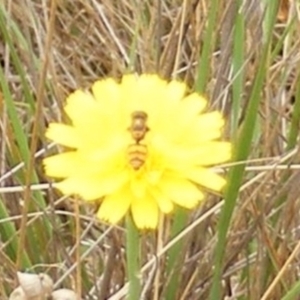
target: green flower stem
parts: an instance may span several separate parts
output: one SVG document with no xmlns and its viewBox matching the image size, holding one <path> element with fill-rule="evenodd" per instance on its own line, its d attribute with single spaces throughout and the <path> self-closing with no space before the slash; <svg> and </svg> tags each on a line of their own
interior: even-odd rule
<svg viewBox="0 0 300 300">
<path fill-rule="evenodd" d="M 127 299 L 130 300 L 140 300 L 141 289 L 140 278 L 139 274 L 140 270 L 140 242 L 139 233 L 130 215 L 127 215 L 126 220 L 127 227 L 126 240 L 126 250 L 127 266 L 127 270 L 129 282 L 129 291 Z"/>
</svg>

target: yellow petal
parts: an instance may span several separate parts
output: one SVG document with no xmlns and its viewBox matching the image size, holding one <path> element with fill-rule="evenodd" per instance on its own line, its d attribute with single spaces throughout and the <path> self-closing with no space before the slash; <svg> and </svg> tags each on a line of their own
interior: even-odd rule
<svg viewBox="0 0 300 300">
<path fill-rule="evenodd" d="M 45 173 L 49 176 L 59 178 L 74 176 L 75 177 L 93 177 L 97 176 L 104 179 L 109 174 L 114 174 L 125 169 L 127 161 L 125 156 L 122 151 L 122 148 L 114 149 L 111 147 L 107 149 L 106 148 L 100 149 L 95 149 L 95 151 L 71 151 L 48 157 L 43 160 L 43 164 L 45 168 Z"/>
<path fill-rule="evenodd" d="M 131 208 L 132 216 L 135 223 L 138 228 L 143 229 L 149 228 L 150 229 L 154 229 L 157 227 L 158 223 L 159 212 L 157 204 L 153 198 L 149 195 L 148 195 L 143 199 L 137 199 L 135 198 L 132 203 Z"/>
<path fill-rule="evenodd" d="M 150 128 L 153 129 L 161 112 L 164 101 L 163 102 L 166 86 L 167 86 L 167 82 L 156 75 L 150 74 L 144 74 L 139 77 L 135 90 L 136 90 L 136 96 L 139 100 L 139 104 L 141 109 L 145 111 L 148 115 L 148 119 L 147 122 Z M 160 109 L 156 108 L 160 107 Z"/>
<path fill-rule="evenodd" d="M 70 94 L 68 98 L 67 99 L 67 103 L 64 109 L 67 114 L 70 118 L 72 120 L 73 124 L 81 124 L 86 115 L 94 114 L 96 107 L 97 109 L 97 104 L 95 100 L 92 95 L 87 92 L 80 90 L 76 90 L 74 93 Z"/>
<path fill-rule="evenodd" d="M 182 106 L 184 106 L 185 112 L 186 113 L 191 114 L 198 114 L 200 113 L 206 108 L 207 104 L 207 99 L 204 98 L 204 97 L 197 93 L 193 93 L 184 97 L 182 101 Z"/>
<path fill-rule="evenodd" d="M 135 179 L 131 180 L 130 186 L 133 196 L 140 199 L 145 197 L 147 185 L 146 181 L 142 179 L 138 178 L 133 178 Z"/>
<path fill-rule="evenodd" d="M 80 166 L 80 160 L 77 152 L 66 152 L 64 153 L 48 157 L 43 160 L 43 164 L 45 168 L 45 173 L 49 176 L 58 178 L 62 178 L 67 177 L 75 173 L 76 174 L 78 170 L 78 166 Z"/>
<path fill-rule="evenodd" d="M 138 79 L 137 75 L 133 74 L 123 75 L 122 80 L 120 85 L 122 97 L 122 102 L 124 113 L 128 115 L 129 119 L 130 118 L 131 112 L 138 110 L 143 110 L 143 108 L 141 105 L 140 99 L 137 95 L 136 90 Z"/>
<path fill-rule="evenodd" d="M 162 191 L 161 192 L 171 199 L 175 203 L 183 207 L 191 209 L 195 207 L 204 196 L 203 194 L 194 184 L 187 180 L 182 178 L 177 178 L 174 176 L 166 175 L 159 184 L 158 188 Z"/>
<path fill-rule="evenodd" d="M 207 103 L 206 99 L 205 99 L 198 94 L 193 93 L 177 103 L 172 103 L 167 112 L 164 113 L 164 116 L 161 116 L 160 124 L 160 128 L 156 129 L 162 134 L 165 135 L 168 139 L 177 143 L 184 139 L 191 127 L 191 124 L 195 123 L 195 121 L 198 117 L 199 113 L 204 109 Z M 159 105 L 159 106 L 161 110 L 161 105 Z"/>
<path fill-rule="evenodd" d="M 90 93 L 79 90 L 69 96 L 67 100 L 67 105 L 65 106 L 65 110 L 72 122 L 74 126 L 82 138 L 82 144 L 93 145 L 96 147 L 101 145 L 101 143 L 105 142 L 111 138 L 117 132 L 121 129 L 119 126 L 119 118 L 117 112 L 111 107 L 107 108 L 105 100 L 102 102 L 96 101 L 94 97 Z"/>
<path fill-rule="evenodd" d="M 163 101 L 165 94 L 166 90 L 165 88 L 167 84 L 165 80 L 162 79 L 156 75 L 148 74 L 144 74 L 140 76 L 133 74 L 128 74 L 123 76 L 120 86 L 121 90 L 122 98 L 122 103 L 123 111 L 130 116 L 130 113 L 137 110 L 141 110 L 151 114 L 151 120 L 153 116 L 157 111 L 157 104 Z"/>
<path fill-rule="evenodd" d="M 110 120 L 112 121 L 110 125 L 112 130 L 121 130 L 124 125 L 127 129 L 128 124 L 126 123 L 130 120 L 124 120 L 123 115 L 122 106 L 123 104 L 120 84 L 118 84 L 114 79 L 108 78 L 109 79 L 100 80 L 94 83 L 92 89 L 95 99 L 99 104 L 103 113 L 102 120 L 108 124 Z"/>
<path fill-rule="evenodd" d="M 101 204 L 101 205 L 97 213 L 97 217 L 104 220 L 109 222 L 110 223 L 115 224 L 121 220 L 124 217 L 128 210 L 132 201 L 132 196 L 129 192 L 129 191 L 128 187 L 127 189 L 123 189 L 116 192 L 106 197 L 105 198 Z"/>
<path fill-rule="evenodd" d="M 54 141 L 59 144 L 67 147 L 76 148 L 81 144 L 81 138 L 77 131 L 76 131 L 74 127 L 68 125 L 57 123 L 51 123 L 48 128 L 46 132 L 46 137 Z"/>
<path fill-rule="evenodd" d="M 212 113 L 207 113 L 199 116 L 195 119 L 189 124 L 189 128 L 186 128 L 181 140 L 183 144 L 198 145 L 202 143 L 220 138 L 222 134 L 222 129 L 224 125 L 224 119 L 221 113 L 217 112 L 210 112 Z"/>
<path fill-rule="evenodd" d="M 165 136 L 165 138 L 172 139 L 175 134 L 176 136 L 176 131 L 174 131 L 174 125 L 177 129 L 180 128 L 176 126 L 178 119 L 178 113 L 182 98 L 183 98 L 186 92 L 186 85 L 183 83 L 175 80 L 168 83 L 162 91 L 161 95 L 159 97 L 160 101 L 155 107 L 156 113 L 156 117 L 154 120 L 153 124 L 150 123 L 150 119 L 152 115 L 149 117 L 149 123 L 151 126 L 151 130 L 156 133 Z"/>
<path fill-rule="evenodd" d="M 187 87 L 185 83 L 175 80 L 171 80 L 173 81 L 169 82 L 166 88 L 165 95 L 165 99 L 161 99 L 164 101 L 166 101 L 172 104 L 173 105 L 177 103 L 179 103 L 180 100 L 182 100 L 187 90 Z"/>
<path fill-rule="evenodd" d="M 204 98 L 199 95 L 195 93 L 192 94 L 186 97 L 181 101 L 176 109 L 176 118 L 177 120 L 176 127 L 181 130 L 181 125 L 185 127 L 190 124 L 193 119 L 198 116 L 201 111 L 206 107 L 207 102 Z M 173 128 L 174 126 L 176 124 L 173 124 Z"/>
<path fill-rule="evenodd" d="M 231 158 L 231 144 L 227 142 L 218 142 L 216 141 L 203 143 L 196 146 L 189 146 L 173 145 L 164 141 L 160 141 L 159 142 L 157 138 L 154 151 L 160 153 L 166 166 L 172 170 L 178 170 L 185 169 L 189 167 L 194 165 L 201 166 L 209 166 L 227 161 Z"/>
<path fill-rule="evenodd" d="M 120 85 L 114 80 L 110 78 L 102 80 L 97 81 L 93 84 L 92 89 L 93 95 L 95 96 L 95 100 L 101 103 L 107 103 L 107 107 L 111 107 L 114 111 L 116 107 L 114 107 L 114 106 L 119 104 L 121 95 L 120 92 Z"/>
<path fill-rule="evenodd" d="M 96 168 L 102 168 L 106 166 L 106 169 L 114 167 L 119 166 L 125 163 L 126 155 L 126 151 L 128 143 L 126 144 L 127 140 L 122 138 L 122 136 L 116 136 L 105 143 L 101 144 L 100 146 L 86 145 L 81 145 L 79 151 L 80 155 L 85 159 L 84 162 L 92 165 Z"/>
<path fill-rule="evenodd" d="M 224 123 L 224 119 L 222 115 L 219 111 L 214 111 L 212 112 L 206 113 L 199 116 L 198 116 L 197 120 L 199 128 L 199 130 L 201 125 L 202 127 L 202 129 L 208 129 L 215 128 L 215 127 L 219 128 L 223 127 Z"/>
<path fill-rule="evenodd" d="M 205 166 L 209 166 L 225 162 L 229 160 L 231 158 L 232 154 L 232 148 L 230 143 L 228 142 L 220 142 L 214 141 L 216 142 L 209 142 L 199 147 L 197 155 L 197 158 L 195 162 L 198 165 Z"/>
<path fill-rule="evenodd" d="M 168 195 L 163 194 L 160 190 L 155 187 L 152 187 L 149 192 L 153 197 L 157 203 L 161 212 L 167 214 L 173 211 L 174 209 L 174 205 L 171 199 L 166 196 Z"/>
<path fill-rule="evenodd" d="M 202 168 L 197 168 L 189 170 L 183 174 L 191 180 L 207 188 L 214 190 L 219 191 L 223 188 L 226 183 L 226 180 L 222 177 L 211 170 Z"/>
<path fill-rule="evenodd" d="M 117 190 L 121 188 L 128 180 L 128 176 L 126 172 L 121 172 L 105 177 L 71 177 L 67 179 L 56 184 L 57 188 L 62 191 L 63 194 L 76 194 L 83 198 L 83 200 L 89 201 L 98 199 L 109 194 L 113 194 Z"/>
</svg>

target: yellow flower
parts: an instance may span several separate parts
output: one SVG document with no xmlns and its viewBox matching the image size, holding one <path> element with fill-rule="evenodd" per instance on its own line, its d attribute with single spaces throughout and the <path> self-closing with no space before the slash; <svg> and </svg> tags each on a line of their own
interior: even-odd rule
<svg viewBox="0 0 300 300">
<path fill-rule="evenodd" d="M 218 111 L 203 113 L 208 101 L 196 93 L 187 94 L 186 84 L 173 80 L 169 83 L 155 75 L 144 74 L 140 76 L 136 75 L 124 75 L 120 83 L 110 78 L 95 82 L 91 92 L 77 90 L 69 96 L 64 109 L 71 121 L 71 125 L 52 123 L 45 134 L 48 138 L 73 150 L 44 159 L 45 171 L 48 176 L 63 179 L 55 185 L 63 194 L 76 194 L 86 201 L 103 199 L 97 214 L 100 219 L 116 224 L 130 211 L 137 228 L 157 228 L 159 213 L 170 214 L 176 205 L 192 209 L 204 198 L 202 187 L 217 191 L 221 190 L 225 184 L 225 180 L 208 167 L 227 161 L 231 155 L 231 145 L 227 142 L 219 141 L 224 123 L 222 115 Z"/>
</svg>

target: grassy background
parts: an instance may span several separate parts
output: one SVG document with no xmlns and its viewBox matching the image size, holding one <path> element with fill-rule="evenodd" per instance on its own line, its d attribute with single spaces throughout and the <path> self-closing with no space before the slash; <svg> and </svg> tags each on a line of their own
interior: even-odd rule
<svg viewBox="0 0 300 300">
<path fill-rule="evenodd" d="M 0 260 L 0 299 L 6 299 L 16 284 L 16 274 L 18 270 L 37 273 L 46 272 L 53 278 L 56 287 L 69 287 L 86 299 L 123 299 L 127 288 L 126 238 L 123 226 L 112 228 L 95 220 L 93 216 L 94 207 L 77 206 L 72 199 L 65 199 L 49 186 L 41 168 L 41 158 L 58 150 L 45 140 L 44 132 L 48 122 L 66 119 L 61 110 L 67 94 L 80 87 L 89 87 L 96 79 L 111 76 L 119 78 L 126 72 L 155 72 L 167 79 L 178 78 L 188 83 L 191 88 L 207 96 L 211 109 L 222 109 L 227 121 L 225 137 L 234 143 L 234 160 L 225 168 L 229 182 L 224 197 L 209 195 L 203 205 L 190 213 L 178 210 L 173 220 L 166 220 L 165 227 L 158 232 L 143 232 L 141 236 L 141 294 L 138 299 L 258 299 L 299 299 L 300 290 L 299 275 L 299 196 L 300 186 L 298 141 L 300 110 L 300 55 L 300 9 L 298 1 L 276 0 L 235 1 L 215 0 L 126 0 L 122 1 L 102 0 L 63 0 L 41 1 L 2 0 L 0 4 Z"/>
</svg>

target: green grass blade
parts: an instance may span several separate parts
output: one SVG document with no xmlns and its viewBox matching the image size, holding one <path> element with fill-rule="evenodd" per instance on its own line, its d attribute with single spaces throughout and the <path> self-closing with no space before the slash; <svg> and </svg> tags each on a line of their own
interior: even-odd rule
<svg viewBox="0 0 300 300">
<path fill-rule="evenodd" d="M 1 237 L 2 241 L 8 242 L 7 246 L 5 247 L 5 251 L 12 261 L 15 261 L 17 256 L 17 248 L 18 244 L 17 239 L 17 231 L 13 223 L 13 222 L 8 221 L 6 222 L 1 222 L 0 227 Z M 1 220 L 5 219 L 9 219 L 9 213 L 6 208 L 4 204 L 2 199 L 0 197 L 0 218 Z M 23 252 L 22 261 L 22 266 L 24 266 L 24 268 L 29 268 L 31 265 L 31 263 L 26 252 L 26 251 Z"/>
<path fill-rule="evenodd" d="M 7 113 L 9 122 L 12 127 L 14 140 L 15 140 L 18 147 L 18 155 L 11 155 L 9 163 L 13 165 L 20 162 L 20 158 L 25 164 L 25 172 L 30 160 L 30 153 L 28 135 L 24 130 L 24 126 L 19 116 L 17 105 L 20 104 L 27 108 L 28 106 L 28 115 L 33 114 L 34 112 L 35 102 L 28 82 L 26 79 L 26 73 L 23 65 L 17 53 L 16 47 L 21 45 L 23 51 L 27 51 L 31 57 L 29 48 L 24 44 L 25 39 L 20 38 L 20 44 L 15 42 L 14 39 L 16 36 L 20 37 L 21 35 L 20 31 L 14 26 L 11 27 L 6 25 L 12 23 L 5 13 L 3 6 L 0 6 L 0 32 L 4 38 L 4 40 L 8 46 L 12 64 L 14 69 L 21 80 L 21 86 L 23 93 L 23 98 L 18 103 L 10 91 L 9 86 L 5 77 L 4 70 L 0 67 L 0 84 Z M 45 244 L 49 239 L 51 235 L 51 226 L 47 218 L 39 219 L 31 226 L 27 228 L 27 235 L 32 255 L 31 257 L 38 262 L 40 261 L 39 254 L 44 255 Z M 46 207 L 46 202 L 41 192 L 37 191 L 31 194 L 32 204 L 31 209 L 42 209 Z M 24 186 L 25 176 L 23 172 L 19 172 L 14 175 L 15 181 Z M 37 183 L 40 181 L 37 175 L 34 171 L 31 177 L 31 183 Z"/>
<path fill-rule="evenodd" d="M 300 292 L 300 281 L 298 281 L 283 297 L 281 300 L 297 300 L 299 296 Z"/>
<path fill-rule="evenodd" d="M 184 240 L 180 240 L 169 250 L 167 254 L 166 277 L 169 279 L 168 282 L 165 293 L 165 300 L 171 300 L 176 299 L 177 288 L 181 273 L 177 271 L 182 259 L 181 255 L 184 244 Z M 188 216 L 187 211 L 179 207 L 174 217 L 174 221 L 172 225 L 170 238 L 173 238 L 185 228 L 187 222 Z"/>
<path fill-rule="evenodd" d="M 234 160 L 241 161 L 245 161 L 249 155 L 251 150 L 251 143 L 254 133 L 260 97 L 261 92 L 264 82 L 266 71 L 269 66 L 269 62 L 270 46 L 278 5 L 277 1 L 272 1 L 267 8 L 271 16 L 267 24 L 265 36 L 266 38 L 263 47 L 259 67 L 251 93 L 244 121 L 241 130 L 240 135 L 234 146 Z M 236 202 L 243 177 L 245 166 L 243 165 L 239 165 L 232 168 L 229 173 L 228 180 L 228 186 L 225 195 L 225 204 L 222 210 L 218 227 L 218 240 L 215 252 L 215 266 L 212 285 L 209 298 L 211 300 L 221 299 L 221 281 L 226 244 L 226 239 L 232 215 Z"/>
<path fill-rule="evenodd" d="M 298 76 L 296 91 L 295 98 L 295 102 L 293 107 L 291 125 L 288 137 L 287 148 L 287 150 L 294 148 L 297 144 L 298 134 L 299 136 L 300 118 L 300 76 Z"/>
<path fill-rule="evenodd" d="M 4 8 L 0 3 L 0 31 L 3 36 L 5 41 L 9 47 L 12 61 L 17 73 L 20 77 L 23 90 L 24 97 L 28 103 L 30 107 L 32 112 L 34 111 L 35 103 L 34 99 L 32 95 L 30 87 L 26 79 L 26 73 L 23 67 L 23 64 L 15 48 L 13 40 L 13 36 L 15 36 L 19 46 L 30 55 L 31 59 L 34 63 L 35 59 L 31 53 L 33 52 L 29 48 L 25 38 L 22 35 L 18 28 L 11 20 L 6 14 L 6 10 Z M 10 28 L 11 32 L 8 32 Z"/>
<path fill-rule="evenodd" d="M 202 52 L 198 64 L 198 69 L 197 76 L 195 84 L 195 90 L 200 93 L 203 93 L 207 84 L 210 69 L 209 64 L 210 66 L 210 58 L 212 54 L 214 46 L 215 37 L 215 32 L 214 32 L 216 25 L 217 17 L 220 12 L 219 9 L 220 5 L 219 4 L 220 0 L 212 0 L 210 4 L 210 8 L 208 16 L 208 22 L 205 34 L 204 35 L 203 42 L 204 40 Z"/>
<path fill-rule="evenodd" d="M 234 30 L 233 61 L 233 78 L 235 78 L 232 84 L 232 111 L 231 116 L 232 122 L 230 127 L 232 134 L 236 132 L 238 126 L 238 122 L 240 115 L 240 109 L 242 106 L 241 99 L 242 101 L 241 95 L 243 94 L 244 78 L 244 51 L 245 43 L 244 45 L 245 37 L 245 19 L 244 14 L 240 11 L 237 12 L 235 27 Z M 239 9 L 241 6 L 243 1 L 239 1 Z"/>
</svg>

